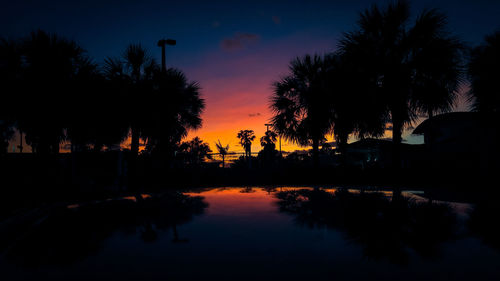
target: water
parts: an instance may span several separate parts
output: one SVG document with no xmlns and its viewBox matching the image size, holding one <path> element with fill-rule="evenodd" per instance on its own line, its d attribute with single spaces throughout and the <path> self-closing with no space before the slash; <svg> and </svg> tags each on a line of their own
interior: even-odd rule
<svg viewBox="0 0 500 281">
<path fill-rule="evenodd" d="M 500 280 L 500 248 L 479 233 L 469 230 L 469 214 L 474 206 L 463 204 L 431 205 L 419 194 L 406 193 L 402 206 L 391 204 L 391 194 L 360 193 L 356 191 L 336 193 L 336 189 L 288 188 L 253 188 L 194 189 L 182 194 L 145 195 L 138 201 L 133 197 L 70 206 L 53 211 L 29 230 L 16 238 L 2 253 L 0 262 L 1 280 L 248 280 L 252 279 L 309 280 Z"/>
</svg>

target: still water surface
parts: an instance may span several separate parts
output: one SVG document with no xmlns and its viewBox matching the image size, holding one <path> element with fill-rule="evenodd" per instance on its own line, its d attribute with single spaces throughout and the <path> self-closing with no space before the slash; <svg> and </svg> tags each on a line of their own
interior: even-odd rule
<svg viewBox="0 0 500 281">
<path fill-rule="evenodd" d="M 73 204 L 53 212 L 27 232 L 19 236 L 1 255 L 0 264 L 1 280 L 256 280 L 500 280 L 500 249 L 497 244 L 487 242 L 469 229 L 472 205 L 455 203 L 451 204 L 433 203 L 417 194 L 405 193 L 401 205 L 393 206 L 390 192 L 373 194 L 333 189 L 293 188 L 255 188 L 215 188 L 157 195 L 145 195 L 138 199 L 132 197 L 78 205 Z"/>
</svg>

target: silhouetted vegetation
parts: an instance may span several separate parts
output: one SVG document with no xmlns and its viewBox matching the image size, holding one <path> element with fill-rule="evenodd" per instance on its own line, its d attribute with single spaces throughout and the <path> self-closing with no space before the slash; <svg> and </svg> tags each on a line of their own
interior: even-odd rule
<svg viewBox="0 0 500 281">
<path fill-rule="evenodd" d="M 498 112 L 500 105 L 500 88 L 498 85 L 498 77 L 500 77 L 500 31 L 496 32 L 496 33 L 486 36 L 484 43 L 472 50 L 471 58 L 469 64 L 469 75 L 471 83 L 471 88 L 469 92 L 470 97 L 473 102 L 474 109 L 483 112 Z"/>
<path fill-rule="evenodd" d="M 313 228 L 329 227 L 343 231 L 349 240 L 362 245 L 366 256 L 374 258 L 386 258 L 396 263 L 406 263 L 408 259 L 408 247 L 424 256 L 431 257 L 439 253 L 439 244 L 454 238 L 456 225 L 455 215 L 449 206 L 442 204 L 434 204 L 426 202 L 416 202 L 408 197 L 397 201 L 392 201 L 383 194 L 365 192 L 355 193 L 342 189 L 333 192 L 321 189 L 302 189 L 298 190 L 278 192 L 276 196 L 280 210 L 295 216 L 295 220 L 298 224 Z"/>
<path fill-rule="evenodd" d="M 203 214 L 208 205 L 201 197 L 194 197 L 175 192 L 150 196 L 143 196 L 142 200 L 137 200 L 133 197 L 127 198 L 119 198 L 108 201 L 78 205 L 56 209 L 52 211 L 50 217 L 42 218 L 40 223 L 26 233 L 11 233 L 12 237 L 4 237 L 2 245 L 1 249 L 7 249 L 7 257 L 19 264 L 36 267 L 49 264 L 64 265 L 73 263 L 95 254 L 99 251 L 106 239 L 119 232 L 128 235 L 136 235 L 146 243 L 153 242 L 158 236 L 157 232 L 172 231 L 172 242 L 178 242 L 180 238 L 175 227 L 190 222 L 194 216 Z M 189 237 L 185 232 L 182 237 Z M 23 230 L 20 226 L 16 228 Z M 16 231 L 13 226 L 11 230 Z"/>
<path fill-rule="evenodd" d="M 3 170 L 12 177 L 10 183 L 26 187 L 39 182 L 47 182 L 61 190 L 65 187 L 116 190 L 178 184 L 206 184 L 290 183 L 346 182 L 350 179 L 361 184 L 387 184 L 391 185 L 453 182 L 451 168 L 426 166 L 435 153 L 427 142 L 424 146 L 402 145 L 402 132 L 424 115 L 434 120 L 434 115 L 450 111 L 454 105 L 467 65 L 471 86 L 470 94 L 475 103 L 475 110 L 490 112 L 481 122 L 486 139 L 498 135 L 495 123 L 497 108 L 495 80 L 498 48 L 498 32 L 487 37 L 484 44 L 473 49 L 470 62 L 465 64 L 464 44 L 450 31 L 445 14 L 435 9 L 424 10 L 412 18 L 408 1 L 400 0 L 384 6 L 377 4 L 361 12 L 355 28 L 342 34 L 336 51 L 322 55 L 305 55 L 291 60 L 288 74 L 274 83 L 270 103 L 272 128 L 260 137 L 261 151 L 252 155 L 251 144 L 257 137 L 252 129 L 241 130 L 237 135 L 245 155 L 241 157 L 219 141 L 216 145 L 217 153 L 212 153 L 209 146 L 197 137 L 183 142 L 189 131 L 201 128 L 205 104 L 199 83 L 189 80 L 183 72 L 174 68 L 161 68 L 149 50 L 139 43 L 126 46 L 122 52 L 107 57 L 102 64 L 97 64 L 77 42 L 40 30 L 15 40 L 0 39 L 0 75 L 3 101 L 0 106 L 0 152 Z M 23 137 L 36 157 L 8 153 L 9 142 L 16 133 L 22 150 Z M 301 151 L 278 153 L 276 147 L 277 137 L 312 149 Z M 475 158 L 467 155 L 467 159 L 478 158 L 486 175 L 496 166 L 491 157 L 484 160 L 483 154 Z M 366 139 L 383 137 L 387 130 L 392 130 L 392 142 Z M 71 157 L 58 155 L 62 145 L 72 153 Z M 464 153 L 455 152 L 449 159 L 465 158 Z M 160 40 L 159 46 L 163 48 L 174 41 Z M 223 171 L 217 171 L 219 156 L 222 162 Z M 23 171 L 32 176 L 23 179 Z M 354 144 L 351 137 L 362 140 Z M 439 175 L 439 180 L 429 180 Z"/>
</svg>

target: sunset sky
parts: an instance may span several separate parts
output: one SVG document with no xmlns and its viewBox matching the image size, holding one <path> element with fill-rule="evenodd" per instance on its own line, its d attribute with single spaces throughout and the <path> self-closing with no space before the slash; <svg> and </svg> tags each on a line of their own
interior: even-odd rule
<svg viewBox="0 0 500 281">
<path fill-rule="evenodd" d="M 342 32 L 354 30 L 359 11 L 369 7 L 374 1 L 271 1 L 169 1 L 28 1 L 19 0 L 15 1 L 3 1 L 0 11 L 0 36 L 20 37 L 37 28 L 63 35 L 80 43 L 98 63 L 108 56 L 119 56 L 129 43 L 139 43 L 148 48 L 153 57 L 160 58 L 160 50 L 155 43 L 162 38 L 177 39 L 177 46 L 168 46 L 166 59 L 168 67 L 176 67 L 184 71 L 190 79 L 198 81 L 202 88 L 202 94 L 207 106 L 203 118 L 203 128 L 190 134 L 189 138 L 198 135 L 215 149 L 214 142 L 219 138 L 223 144 L 230 144 L 232 150 L 241 150 L 236 135 L 240 129 L 251 129 L 255 131 L 258 139 L 262 136 L 271 114 L 268 108 L 268 100 L 271 93 L 271 83 L 287 73 L 287 65 L 292 58 L 309 53 L 323 54 L 334 50 Z M 414 14 L 424 8 L 440 8 L 448 15 L 451 29 L 470 46 L 481 42 L 484 36 L 500 28 L 500 1 L 477 0 L 473 1 L 426 1 L 412 1 Z M 467 105 L 462 102 L 457 106 L 457 110 L 467 110 Z M 285 144 L 283 150 L 295 150 L 296 146 Z M 409 142 L 421 142 L 421 138 L 407 137 Z M 253 151 L 261 150 L 257 140 L 253 147 Z M 384 4 L 388 1 L 375 1 Z"/>
</svg>

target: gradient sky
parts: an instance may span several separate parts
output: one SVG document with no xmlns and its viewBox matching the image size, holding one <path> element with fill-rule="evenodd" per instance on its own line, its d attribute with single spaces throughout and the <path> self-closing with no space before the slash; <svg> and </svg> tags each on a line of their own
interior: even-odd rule
<svg viewBox="0 0 500 281">
<path fill-rule="evenodd" d="M 172 38 L 177 40 L 177 46 L 168 46 L 166 60 L 169 67 L 176 67 L 184 71 L 190 79 L 200 83 L 207 106 L 203 118 L 203 128 L 190 134 L 189 138 L 197 135 L 214 147 L 214 142 L 218 139 L 231 145 L 231 150 L 241 150 L 235 135 L 241 129 L 253 129 L 259 139 L 263 134 L 270 115 L 268 100 L 271 93 L 271 83 L 287 73 L 288 62 L 293 58 L 308 53 L 322 54 L 335 50 L 337 42 L 343 32 L 353 30 L 359 12 L 376 2 L 385 5 L 388 1 L 364 1 L 360 0 L 326 1 L 149 1 L 128 0 L 114 1 L 29 1 L 2 1 L 0 8 L 0 36 L 15 37 L 23 36 L 37 28 L 63 35 L 80 43 L 97 62 L 102 62 L 106 56 L 119 56 L 129 43 L 140 43 L 150 50 L 150 55 L 160 59 L 160 50 L 155 43 L 162 38 Z M 486 35 L 500 28 L 500 1 L 477 0 L 473 1 L 457 0 L 412 1 L 413 15 L 425 8 L 439 8 L 448 15 L 451 30 L 471 46 L 479 44 Z M 412 143 L 422 142 L 421 138 L 406 135 L 406 140 Z M 455 110 L 467 110 L 467 104 L 461 101 Z M 295 150 L 296 146 L 284 144 L 283 150 Z M 252 149 L 257 152 L 261 148 L 257 140 Z"/>
</svg>

